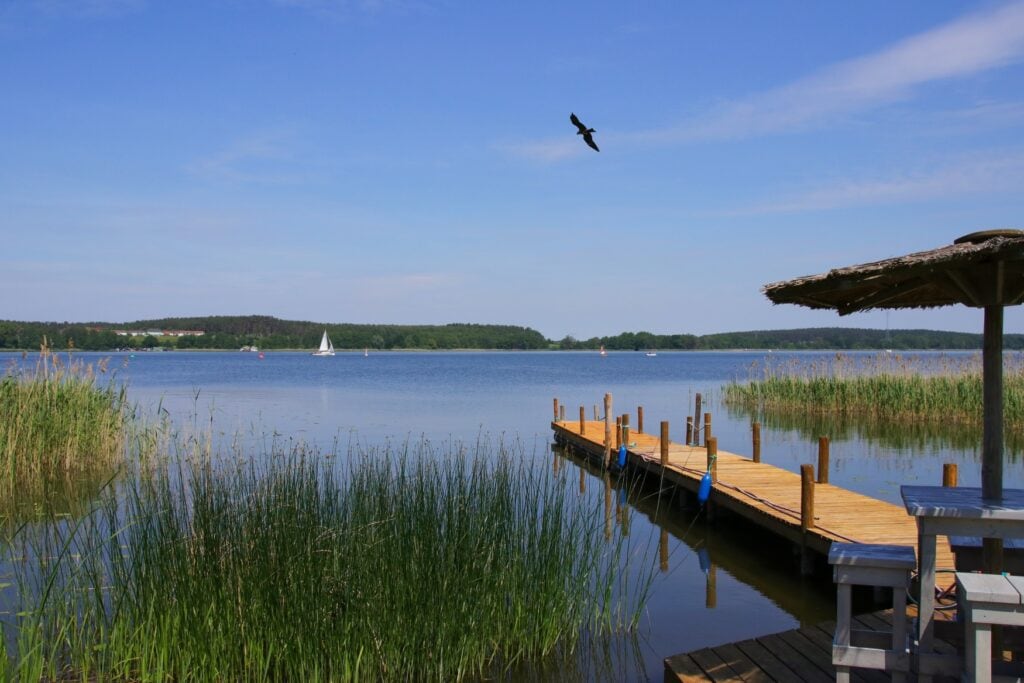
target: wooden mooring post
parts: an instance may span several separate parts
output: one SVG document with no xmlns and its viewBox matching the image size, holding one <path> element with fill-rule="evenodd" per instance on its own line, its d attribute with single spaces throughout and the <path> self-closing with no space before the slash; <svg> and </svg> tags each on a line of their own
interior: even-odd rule
<svg viewBox="0 0 1024 683">
<path fill-rule="evenodd" d="M 585 435 L 586 431 L 585 410 L 584 406 L 580 406 L 579 411 L 579 416 L 580 434 Z"/>
<path fill-rule="evenodd" d="M 703 428 L 704 436 L 704 441 L 705 445 L 707 444 L 709 439 L 712 438 L 711 423 L 711 412 L 705 412 L 703 416 L 704 424 Z"/>
<path fill-rule="evenodd" d="M 693 423 L 694 431 L 692 445 L 699 445 L 700 441 L 700 437 L 697 431 L 699 428 L 699 420 L 701 415 L 702 401 L 702 397 L 700 392 L 697 392 L 695 398 L 695 410 L 693 418 Z"/>
<path fill-rule="evenodd" d="M 604 397 L 605 423 L 604 454 L 603 463 L 605 468 L 609 468 L 611 464 L 612 425 L 612 393 L 606 393 Z"/>
<path fill-rule="evenodd" d="M 818 443 L 818 462 L 817 483 L 821 484 L 825 484 L 829 483 L 829 469 L 830 447 L 829 437 L 821 436 Z"/>
<path fill-rule="evenodd" d="M 686 427 L 685 444 L 690 446 L 693 442 L 694 438 L 693 432 L 694 426 L 693 416 L 686 416 Z"/>
<path fill-rule="evenodd" d="M 559 418 L 559 402 L 558 398 L 553 398 L 553 421 L 557 422 Z"/>
<path fill-rule="evenodd" d="M 956 487 L 958 484 L 958 466 L 954 463 L 945 463 L 943 466 L 943 471 L 942 486 L 947 487 Z"/>
<path fill-rule="evenodd" d="M 717 438 L 712 437 L 706 440 L 706 455 L 707 471 L 711 474 L 712 489 L 717 482 Z M 717 516 L 714 503 L 709 499 L 704 503 L 706 511 L 706 518 L 708 522 L 714 522 Z"/>
<path fill-rule="evenodd" d="M 644 434 L 644 412 L 642 406 L 637 406 L 637 433 Z"/>
<path fill-rule="evenodd" d="M 813 554 L 808 546 L 806 538 L 808 531 L 814 528 L 815 524 L 814 519 L 814 470 L 813 465 L 805 464 L 801 466 L 801 528 L 804 533 L 800 549 L 800 570 L 802 575 L 807 576 L 813 574 Z"/>
<path fill-rule="evenodd" d="M 628 413 L 624 413 L 621 417 L 622 442 L 628 450 L 629 446 L 630 420 L 630 416 Z"/>
<path fill-rule="evenodd" d="M 660 426 L 660 460 L 663 470 L 668 466 L 669 460 L 669 421 L 661 421 Z"/>
<path fill-rule="evenodd" d="M 753 462 L 757 463 L 761 462 L 761 426 L 759 422 L 754 422 L 752 425 L 752 458 Z"/>
</svg>

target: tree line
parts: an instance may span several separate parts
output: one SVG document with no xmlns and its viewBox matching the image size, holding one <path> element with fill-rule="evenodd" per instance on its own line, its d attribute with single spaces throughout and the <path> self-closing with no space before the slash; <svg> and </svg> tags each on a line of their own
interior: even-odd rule
<svg viewBox="0 0 1024 683">
<path fill-rule="evenodd" d="M 0 321 L 0 350 L 38 350 L 45 338 L 52 349 L 107 350 L 122 348 L 213 349 L 238 349 L 244 346 L 256 346 L 261 349 L 310 349 L 318 347 L 323 331 L 327 331 L 335 347 L 341 349 L 481 349 L 528 350 L 549 348 L 549 341 L 540 333 L 527 327 L 471 324 L 417 325 L 328 324 L 305 321 L 289 321 L 267 316 L 215 316 L 196 318 L 169 318 L 116 323 L 75 323 Z M 114 330 L 202 330 L 202 335 L 177 337 L 160 335 L 120 336 Z"/>
<path fill-rule="evenodd" d="M 747 349 L 808 350 L 841 349 L 928 349 L 965 350 L 981 348 L 982 334 L 921 330 L 884 330 L 853 328 L 813 328 L 751 331 L 696 335 L 683 333 L 664 335 L 642 331 L 578 340 L 570 336 L 551 341 L 530 327 L 455 323 L 443 325 L 328 324 L 315 322 L 284 320 L 269 316 L 213 316 L 190 318 L 168 318 L 116 323 L 85 323 L 0 321 L 0 350 L 37 350 L 45 339 L 52 349 L 109 350 L 121 348 L 214 349 L 238 349 L 244 346 L 256 346 L 262 349 L 315 349 L 325 328 L 337 349 L 399 349 L 598 350 L 714 350 Z M 203 330 L 202 336 L 118 336 L 114 330 Z M 1005 334 L 1004 347 L 1009 350 L 1024 350 L 1024 334 Z"/>
</svg>

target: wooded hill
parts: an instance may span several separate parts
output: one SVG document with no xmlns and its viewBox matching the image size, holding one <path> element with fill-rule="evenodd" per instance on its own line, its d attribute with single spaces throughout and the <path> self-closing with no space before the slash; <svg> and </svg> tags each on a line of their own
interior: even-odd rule
<svg viewBox="0 0 1024 683">
<path fill-rule="evenodd" d="M 37 350 L 45 337 L 53 349 L 109 350 L 118 348 L 237 349 L 251 344 L 263 349 L 315 349 L 325 328 L 337 349 L 474 349 L 529 350 L 543 349 L 584 350 L 604 347 L 609 350 L 695 350 L 774 349 L 778 350 L 855 349 L 981 349 L 981 334 L 920 330 L 883 330 L 848 328 L 816 328 L 736 332 L 701 335 L 680 334 L 660 335 L 644 332 L 624 332 L 617 335 L 578 340 L 568 337 L 553 342 L 529 327 L 472 324 L 416 325 L 335 324 L 284 320 L 269 316 L 216 316 L 208 317 L 152 319 L 120 323 L 93 322 L 89 323 L 0 321 L 0 350 Z M 203 336 L 118 336 L 114 330 L 203 330 Z M 1024 334 L 1005 334 L 1004 347 L 1009 350 L 1024 350 Z"/>
</svg>

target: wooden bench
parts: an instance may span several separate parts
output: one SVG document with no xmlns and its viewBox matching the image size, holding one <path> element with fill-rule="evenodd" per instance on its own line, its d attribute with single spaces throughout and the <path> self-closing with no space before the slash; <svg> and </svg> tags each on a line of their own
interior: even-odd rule
<svg viewBox="0 0 1024 683">
<path fill-rule="evenodd" d="M 837 617 L 831 658 L 836 668 L 836 683 L 847 683 L 850 679 L 850 667 L 884 670 L 891 673 L 893 681 L 902 681 L 910 668 L 906 611 L 906 591 L 916 560 L 914 549 L 908 546 L 848 543 L 832 543 L 828 559 L 833 568 L 833 577 L 837 587 Z M 893 628 L 891 633 L 851 630 L 852 610 L 851 589 L 855 585 L 892 588 Z"/>
<path fill-rule="evenodd" d="M 1024 577 L 1001 574 L 989 574 L 956 572 L 957 596 L 961 618 L 965 625 L 966 655 L 966 670 L 963 677 L 963 681 L 1019 680 L 1018 676 L 992 676 L 992 624 L 1024 627 Z"/>
</svg>

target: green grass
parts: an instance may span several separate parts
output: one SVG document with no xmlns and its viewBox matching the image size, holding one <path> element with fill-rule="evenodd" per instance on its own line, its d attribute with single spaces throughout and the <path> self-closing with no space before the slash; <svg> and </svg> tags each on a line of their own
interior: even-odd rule
<svg viewBox="0 0 1024 683">
<path fill-rule="evenodd" d="M 254 459 L 204 457 L 197 441 L 189 454 L 108 490 L 92 514 L 78 520 L 24 529 L 13 547 L 22 559 L 18 583 L 22 609 L 7 635 L 17 643 L 9 660 L 0 660 L 6 678 L 33 680 L 61 678 L 162 681 L 365 680 L 460 680 L 485 678 L 577 647 L 581 639 L 628 631 L 636 626 L 643 597 L 622 594 L 623 541 L 605 542 L 601 508 L 547 468 L 532 469 L 522 454 L 509 449 L 437 452 L 424 443 L 416 449 L 351 452 L 343 464 L 300 447 Z"/>
<path fill-rule="evenodd" d="M 796 363 L 752 369 L 750 381 L 729 383 L 723 390 L 723 398 L 728 405 L 822 413 L 855 414 L 897 420 L 936 420 L 972 423 L 980 421 L 982 408 L 982 377 L 979 358 L 961 359 L 946 357 L 939 359 L 906 358 L 896 354 L 881 354 L 865 361 L 837 353 L 831 362 Z M 1024 368 L 1018 359 L 1007 363 L 1004 369 L 1004 419 L 1010 424 L 1024 422 Z"/>
<path fill-rule="evenodd" d="M 23 372 L 14 364 L 0 379 L 0 498 L 10 503 L 15 499 L 22 501 L 46 490 L 67 488 L 66 483 L 102 476 L 123 462 L 127 427 L 130 418 L 124 387 L 112 382 L 99 383 L 98 376 L 108 371 L 106 360 L 92 365 L 69 357 L 66 361 L 44 348 L 34 368 Z"/>
</svg>

